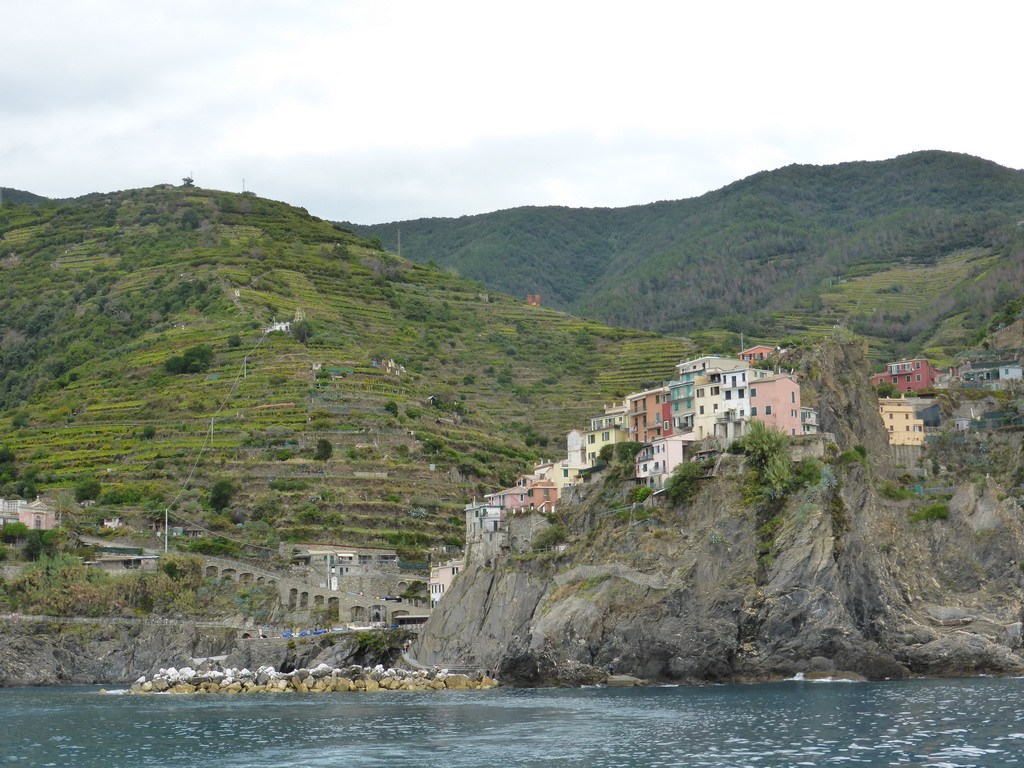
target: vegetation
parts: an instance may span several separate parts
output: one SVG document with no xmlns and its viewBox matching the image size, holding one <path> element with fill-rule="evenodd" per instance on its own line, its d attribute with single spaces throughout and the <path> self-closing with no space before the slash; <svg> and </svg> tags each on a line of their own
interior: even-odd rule
<svg viewBox="0 0 1024 768">
<path fill-rule="evenodd" d="M 538 293 L 553 306 L 618 325 L 699 336 L 709 327 L 764 340 L 778 340 L 794 334 L 827 333 L 838 323 L 865 335 L 885 356 L 935 348 L 950 354 L 987 324 L 989 315 L 1015 296 L 1024 262 L 1024 236 L 1016 225 L 1024 213 L 1024 180 L 1018 172 L 969 156 L 927 150 L 880 162 L 857 162 L 831 166 L 793 166 L 760 173 L 695 199 L 661 202 L 618 209 L 521 208 L 456 219 L 425 219 L 370 226 L 345 225 L 394 245 L 400 228 L 403 250 L 507 292 Z"/>
<path fill-rule="evenodd" d="M 53 202 L 32 196 L 5 197 L 0 235 L 0 433 L 8 436 L 0 453 L 0 490 L 6 497 L 69 494 L 98 505 L 89 511 L 70 504 L 66 517 L 73 526 L 94 526 L 113 510 L 140 529 L 167 510 L 173 525 L 198 526 L 210 532 L 202 541 L 177 543 L 210 552 L 263 553 L 285 540 L 404 546 L 409 557 L 422 558 L 427 547 L 461 539 L 460 506 L 475 495 L 510 484 L 537 459 L 558 457 L 566 433 L 614 398 L 653 377 L 671 376 L 674 364 L 695 350 L 689 341 L 605 326 L 489 292 L 482 285 L 404 261 L 342 228 L 279 202 L 198 188 L 192 183 Z M 274 320 L 291 322 L 291 333 L 264 333 Z M 397 371 L 370 363 L 394 359 Z"/>
</svg>

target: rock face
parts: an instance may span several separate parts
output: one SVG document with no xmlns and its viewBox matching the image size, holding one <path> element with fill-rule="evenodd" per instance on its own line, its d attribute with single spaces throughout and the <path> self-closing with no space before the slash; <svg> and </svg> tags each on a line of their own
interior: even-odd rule
<svg viewBox="0 0 1024 768">
<path fill-rule="evenodd" d="M 916 674 L 933 675 L 1022 672 L 1021 621 L 1024 604 L 1024 515 L 992 482 L 964 487 L 948 504 L 948 519 L 912 521 L 911 516 L 926 501 L 885 499 L 876 488 L 892 475 L 882 424 L 859 366 L 860 352 L 835 345 L 814 363 L 822 422 L 841 434 L 824 449 L 826 473 L 772 503 L 752 495 L 744 457 L 725 457 L 715 478 L 704 481 L 696 498 L 686 505 L 657 509 L 645 521 L 603 513 L 622 504 L 601 482 L 590 486 L 579 504 L 559 508 L 571 536 L 565 553 L 510 557 L 468 565 L 435 611 L 413 652 L 422 663 L 476 667 L 492 671 L 508 685 L 604 683 L 610 662 L 617 673 L 655 681 L 703 682 L 777 679 L 794 675 L 896 678 Z M 839 452 L 856 444 L 867 447 L 867 462 L 839 460 Z"/>
</svg>

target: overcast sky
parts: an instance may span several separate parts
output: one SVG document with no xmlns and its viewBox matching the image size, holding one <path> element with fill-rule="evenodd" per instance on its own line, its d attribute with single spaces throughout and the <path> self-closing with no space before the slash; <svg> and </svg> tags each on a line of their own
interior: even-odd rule
<svg viewBox="0 0 1024 768">
<path fill-rule="evenodd" d="M 791 164 L 876 160 L 926 148 L 965 152 L 1015 168 L 1023 167 L 1020 41 L 1024 4 L 1016 2 L 756 2 L 493 0 L 246 0 L 35 0 L 7 4 L 0 19 L 0 185 L 58 198 L 175 182 L 190 174 L 201 187 L 254 193 L 298 205 L 323 218 L 366 224 L 433 216 L 457 216 L 526 205 L 620 206 L 696 196 L 754 173 Z"/>
</svg>

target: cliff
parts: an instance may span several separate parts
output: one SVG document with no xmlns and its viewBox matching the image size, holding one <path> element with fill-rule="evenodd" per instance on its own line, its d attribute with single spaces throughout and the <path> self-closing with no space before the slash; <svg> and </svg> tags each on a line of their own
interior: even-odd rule
<svg viewBox="0 0 1024 768">
<path fill-rule="evenodd" d="M 775 679 L 795 675 L 855 674 L 873 679 L 923 675 L 1024 672 L 1020 634 L 1024 594 L 1020 564 L 1024 561 L 1024 522 L 1019 508 L 992 479 L 964 486 L 932 520 L 922 513 L 932 500 L 891 500 L 878 490 L 891 485 L 892 463 L 874 401 L 861 374 L 861 349 L 831 342 L 794 362 L 815 389 L 823 421 L 836 436 L 798 439 L 792 449 L 805 482 L 794 482 L 780 499 L 757 493 L 756 479 L 744 456 L 725 456 L 714 478 L 703 480 L 696 496 L 688 503 L 627 513 L 610 511 L 622 504 L 613 483 L 591 485 L 579 503 L 559 509 L 571 536 L 564 553 L 508 556 L 485 563 L 470 563 L 437 608 L 414 651 L 421 662 L 477 666 L 518 684 L 576 684 L 604 680 L 606 667 L 651 680 L 695 682 Z M 867 461 L 857 460 L 853 445 L 865 446 Z M 808 454 L 817 454 L 816 470 L 808 467 Z"/>
</svg>

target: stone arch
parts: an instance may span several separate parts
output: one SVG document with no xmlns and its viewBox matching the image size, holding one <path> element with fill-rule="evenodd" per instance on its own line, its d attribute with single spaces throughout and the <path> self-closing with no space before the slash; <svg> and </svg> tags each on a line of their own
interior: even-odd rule
<svg viewBox="0 0 1024 768">
<path fill-rule="evenodd" d="M 232 568 L 224 568 L 221 572 L 221 578 L 225 580 L 233 580 L 236 576 L 236 570 Z"/>
<path fill-rule="evenodd" d="M 304 591 L 299 594 L 299 608 L 307 608 L 309 604 L 309 593 L 306 591 Z"/>
<path fill-rule="evenodd" d="M 321 594 L 315 594 L 313 600 L 313 606 L 324 606 L 324 596 Z"/>
<path fill-rule="evenodd" d="M 290 588 L 288 595 L 288 610 L 294 610 L 297 605 L 298 590 L 295 588 Z"/>
<path fill-rule="evenodd" d="M 409 583 L 404 580 L 398 582 L 397 589 L 397 593 L 401 593 L 405 591 L 409 588 Z"/>
<path fill-rule="evenodd" d="M 239 583 L 252 583 L 254 580 L 254 575 L 250 572 L 244 572 L 239 575 Z"/>
<path fill-rule="evenodd" d="M 393 610 L 391 616 L 393 621 L 399 617 L 409 615 L 409 611 L 403 610 Z"/>
<path fill-rule="evenodd" d="M 386 611 L 384 607 L 380 605 L 370 606 L 369 613 L 371 622 L 383 622 L 386 618 Z"/>
<path fill-rule="evenodd" d="M 340 618 L 339 605 L 340 607 L 340 601 L 338 597 L 330 597 L 327 602 L 330 618 L 335 619 Z"/>
<path fill-rule="evenodd" d="M 351 620 L 355 623 L 361 623 L 367 621 L 367 610 L 364 606 L 356 605 L 351 607 Z"/>
<path fill-rule="evenodd" d="M 214 565 L 208 565 L 205 570 L 206 577 L 217 577 L 218 573 L 218 567 Z"/>
<path fill-rule="evenodd" d="M 263 585 L 265 582 L 265 577 L 261 576 L 257 576 L 256 579 L 256 584 L 259 585 Z"/>
</svg>

